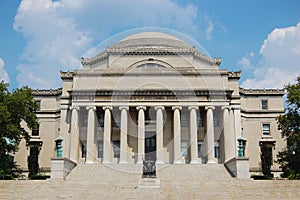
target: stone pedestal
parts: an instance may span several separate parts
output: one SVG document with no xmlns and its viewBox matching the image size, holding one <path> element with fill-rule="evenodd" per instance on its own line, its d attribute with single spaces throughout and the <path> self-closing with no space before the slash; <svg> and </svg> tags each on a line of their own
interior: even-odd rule
<svg viewBox="0 0 300 200">
<path fill-rule="evenodd" d="M 160 179 L 154 178 L 143 178 L 139 180 L 138 188 L 141 189 L 159 189 L 160 187 Z"/>
<path fill-rule="evenodd" d="M 224 164 L 227 169 L 231 174 L 233 176 L 239 179 L 248 179 L 250 178 L 249 167 L 249 158 L 247 157 L 235 157 L 229 160 Z"/>
<path fill-rule="evenodd" d="M 64 179 L 76 165 L 77 164 L 73 161 L 67 158 L 52 158 L 51 161 L 51 179 Z"/>
</svg>

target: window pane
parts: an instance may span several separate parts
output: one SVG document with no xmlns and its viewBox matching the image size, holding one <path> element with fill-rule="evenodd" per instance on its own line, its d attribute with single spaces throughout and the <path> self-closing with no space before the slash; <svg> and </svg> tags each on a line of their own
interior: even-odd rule
<svg viewBox="0 0 300 200">
<path fill-rule="evenodd" d="M 269 135 L 270 133 L 270 124 L 263 124 L 263 135 Z"/>
<path fill-rule="evenodd" d="M 262 100 L 261 102 L 262 108 L 263 110 L 267 110 L 268 108 L 268 101 L 266 100 Z"/>
</svg>

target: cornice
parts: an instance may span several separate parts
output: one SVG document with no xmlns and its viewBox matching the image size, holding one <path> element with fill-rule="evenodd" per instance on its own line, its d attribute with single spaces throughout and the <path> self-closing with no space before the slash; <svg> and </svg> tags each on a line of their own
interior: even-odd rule
<svg viewBox="0 0 300 200">
<path fill-rule="evenodd" d="M 230 71 L 232 72 L 228 72 L 228 78 L 235 79 L 240 79 L 241 75 L 241 71 Z"/>
<path fill-rule="evenodd" d="M 69 93 L 73 96 L 88 96 L 92 95 L 95 96 L 206 96 L 210 97 L 219 96 L 225 96 L 225 94 L 227 98 L 230 98 L 232 91 L 230 90 L 197 90 L 196 91 L 188 90 L 166 91 L 156 90 L 138 91 L 114 90 L 102 90 L 100 91 L 69 91 Z"/>
<path fill-rule="evenodd" d="M 105 51 L 101 53 L 94 57 L 88 58 L 83 58 L 82 56 L 81 61 L 81 63 L 83 66 L 92 65 L 103 61 L 104 60 L 108 59 L 109 54 L 107 53 L 109 52 Z"/>
<path fill-rule="evenodd" d="M 272 95 L 283 96 L 285 93 L 285 89 L 249 89 L 239 88 L 240 95 L 249 96 L 255 95 L 264 96 L 268 96 Z"/>
<path fill-rule="evenodd" d="M 62 88 L 57 88 L 59 89 L 43 89 L 39 90 L 41 89 L 32 90 L 32 94 L 35 96 L 57 96 L 62 94 Z"/>
<path fill-rule="evenodd" d="M 221 58 L 211 58 L 196 50 L 195 48 L 191 47 L 176 47 L 160 46 L 156 46 L 152 45 L 154 46 L 140 46 L 122 47 L 114 46 L 107 48 L 107 50 L 101 53 L 94 57 L 90 58 L 81 58 L 81 62 L 83 66 L 86 66 L 95 64 L 103 61 L 104 60 L 108 59 L 109 55 L 135 56 L 152 55 L 171 56 L 186 55 L 190 55 L 194 56 L 194 58 L 203 62 L 211 65 L 215 65 L 219 66 L 221 63 Z"/>
<path fill-rule="evenodd" d="M 60 71 L 60 75 L 61 79 L 73 79 L 74 73 L 75 72 L 66 71 L 68 72 Z"/>
</svg>

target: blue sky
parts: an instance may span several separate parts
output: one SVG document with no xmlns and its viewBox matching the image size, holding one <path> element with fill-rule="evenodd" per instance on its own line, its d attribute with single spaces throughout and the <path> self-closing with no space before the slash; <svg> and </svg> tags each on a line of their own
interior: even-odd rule
<svg viewBox="0 0 300 200">
<path fill-rule="evenodd" d="M 107 1 L 95 0 L 2 0 L 0 10 L 0 77 L 10 83 L 10 88 L 14 88 L 27 85 L 33 88 L 56 88 L 61 86 L 59 70 L 73 70 L 80 67 L 80 58 L 87 50 L 96 46 L 104 40 L 113 35 L 133 28 L 150 27 L 159 27 L 171 29 L 184 33 L 199 42 L 212 57 L 222 57 L 221 68 L 235 71 L 242 70 L 242 78 L 239 83 L 245 88 L 282 88 L 284 84 L 291 83 L 300 73 L 300 0 L 294 0 L 254 0 L 250 1 L 234 0 L 221 1 L 215 0 L 114 0 Z"/>
</svg>

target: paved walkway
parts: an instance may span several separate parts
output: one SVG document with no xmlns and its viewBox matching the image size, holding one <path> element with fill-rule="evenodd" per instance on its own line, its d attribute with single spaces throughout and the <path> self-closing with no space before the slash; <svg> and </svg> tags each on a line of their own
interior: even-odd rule
<svg viewBox="0 0 300 200">
<path fill-rule="evenodd" d="M 239 180 L 230 177 L 223 165 L 213 164 L 205 165 L 173 165 L 161 166 L 157 173 L 158 178 L 161 184 L 160 189 L 144 189 L 138 188 L 138 183 L 141 177 L 141 167 L 132 165 L 122 166 L 112 165 L 109 167 L 102 165 L 80 165 L 75 168 L 65 181 L 50 180 L 44 181 L 29 181 L 24 180 L 14 181 L 0 181 L 0 199 L 103 199 L 107 200 L 112 199 L 187 199 L 244 199 L 258 200 L 261 199 L 300 199 L 300 181 L 278 180 L 262 180 L 258 181 L 250 180 Z"/>
</svg>

